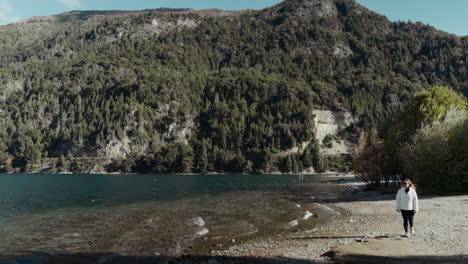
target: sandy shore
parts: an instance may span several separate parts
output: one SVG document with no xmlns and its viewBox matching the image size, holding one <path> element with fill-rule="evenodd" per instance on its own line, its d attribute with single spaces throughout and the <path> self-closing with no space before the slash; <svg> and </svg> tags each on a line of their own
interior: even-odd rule
<svg viewBox="0 0 468 264">
<path fill-rule="evenodd" d="M 420 212 L 415 218 L 415 225 L 416 235 L 408 238 L 402 237 L 403 231 L 401 216 L 394 209 L 395 194 L 371 191 L 355 191 L 348 194 L 345 202 L 341 201 L 325 204 L 338 212 L 333 220 L 315 229 L 299 231 L 295 233 L 264 239 L 259 239 L 221 251 L 213 252 L 218 256 L 258 258 L 261 263 L 468 263 L 468 195 L 448 196 L 439 197 L 431 196 L 420 196 Z"/>
</svg>

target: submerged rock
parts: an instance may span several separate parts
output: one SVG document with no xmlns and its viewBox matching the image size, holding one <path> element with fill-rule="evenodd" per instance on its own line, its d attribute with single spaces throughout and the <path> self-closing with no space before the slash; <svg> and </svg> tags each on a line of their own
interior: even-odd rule
<svg viewBox="0 0 468 264">
<path fill-rule="evenodd" d="M 228 219 L 230 220 L 230 221 L 211 226 L 210 227 L 211 232 L 215 234 L 220 235 L 232 237 L 237 237 L 250 235 L 255 233 L 258 232 L 258 228 L 256 227 L 252 224 L 243 220 Z"/>
<path fill-rule="evenodd" d="M 188 220 L 188 223 L 193 226 L 196 226 L 201 227 L 205 226 L 205 222 L 204 219 L 198 216 Z"/>
<path fill-rule="evenodd" d="M 298 223 L 299 225 L 298 220 L 294 220 L 288 223 L 288 227 L 293 227 L 298 225 Z"/>
<path fill-rule="evenodd" d="M 195 235 L 197 237 L 201 237 L 207 235 L 209 232 L 209 230 L 205 228 L 200 228 L 202 229 L 198 229 L 200 230 L 196 232 Z"/>
<path fill-rule="evenodd" d="M 313 216 L 314 214 L 309 211 L 306 211 L 303 217 L 301 217 L 305 220 L 306 220 Z"/>
</svg>

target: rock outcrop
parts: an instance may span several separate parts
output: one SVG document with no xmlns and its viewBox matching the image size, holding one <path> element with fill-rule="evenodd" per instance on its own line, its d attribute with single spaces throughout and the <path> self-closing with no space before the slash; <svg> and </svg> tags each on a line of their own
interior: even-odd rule
<svg viewBox="0 0 468 264">
<path fill-rule="evenodd" d="M 315 125 L 314 128 L 315 136 L 321 147 L 322 154 L 329 155 L 350 154 L 354 148 L 354 144 L 350 142 L 351 135 L 348 130 L 355 120 L 349 111 L 314 110 L 315 117 L 314 120 Z M 325 142 L 326 139 L 329 142 Z"/>
</svg>

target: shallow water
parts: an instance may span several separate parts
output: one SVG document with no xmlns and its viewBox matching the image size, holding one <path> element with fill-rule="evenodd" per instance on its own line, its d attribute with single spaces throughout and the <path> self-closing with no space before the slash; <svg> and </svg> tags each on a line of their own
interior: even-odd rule
<svg viewBox="0 0 468 264">
<path fill-rule="evenodd" d="M 325 199 L 331 199 L 338 191 L 337 186 L 322 176 L 306 175 L 301 178 L 296 175 L 13 175 L 0 175 L 0 252 L 7 253 L 30 251 L 52 253 L 96 253 L 109 252 L 134 256 L 151 256 L 158 255 L 175 256 L 195 250 L 207 249 L 212 246 L 268 234 L 287 232 L 299 228 L 311 228 L 330 213 L 313 203 Z M 307 210 L 320 217 L 302 219 Z"/>
</svg>

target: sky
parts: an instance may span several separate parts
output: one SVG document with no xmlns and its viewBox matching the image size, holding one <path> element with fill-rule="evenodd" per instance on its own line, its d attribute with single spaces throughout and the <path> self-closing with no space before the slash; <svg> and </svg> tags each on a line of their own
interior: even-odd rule
<svg viewBox="0 0 468 264">
<path fill-rule="evenodd" d="M 204 9 L 211 8 L 218 8 L 226 10 L 255 9 L 260 9 L 274 5 L 282 1 L 280 0 L 162 0 L 0 0 L 0 25 L 14 22 L 35 16 L 52 15 L 74 10 L 138 10 L 164 7 Z M 372 10 L 384 15 L 393 21 L 419 21 L 433 26 L 444 31 L 461 36 L 468 35 L 468 0 L 356 0 L 361 4 Z"/>
</svg>

